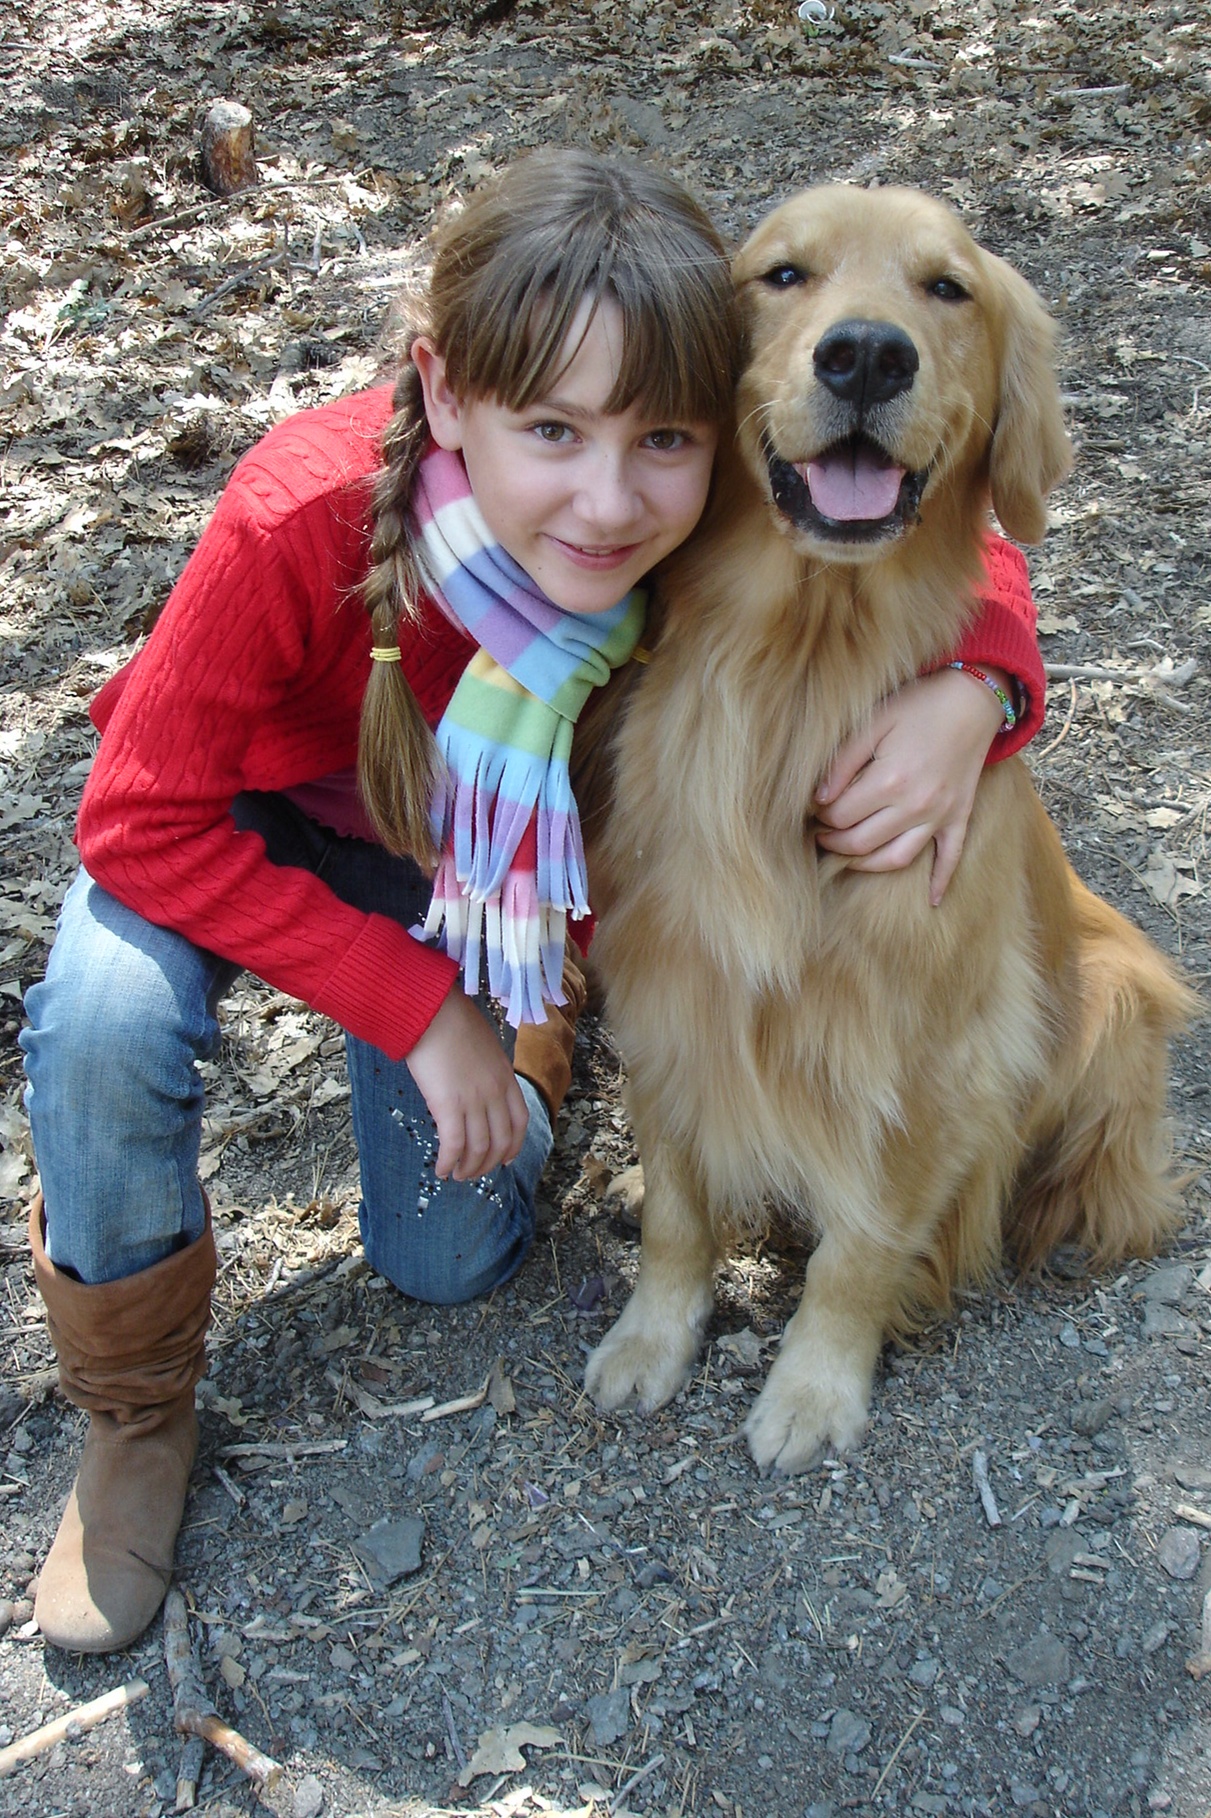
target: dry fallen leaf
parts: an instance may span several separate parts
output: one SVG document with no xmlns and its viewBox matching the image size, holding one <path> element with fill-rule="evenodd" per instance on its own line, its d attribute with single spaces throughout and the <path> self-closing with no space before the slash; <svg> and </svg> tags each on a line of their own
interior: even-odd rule
<svg viewBox="0 0 1211 1818">
<path fill-rule="evenodd" d="M 559 1730 L 523 1722 L 506 1728 L 495 1727 L 483 1733 L 471 1760 L 458 1776 L 458 1783 L 465 1788 L 479 1775 L 520 1772 L 526 1768 L 526 1761 L 520 1750 L 527 1746 L 546 1748 L 558 1746 L 563 1740 Z"/>
</svg>

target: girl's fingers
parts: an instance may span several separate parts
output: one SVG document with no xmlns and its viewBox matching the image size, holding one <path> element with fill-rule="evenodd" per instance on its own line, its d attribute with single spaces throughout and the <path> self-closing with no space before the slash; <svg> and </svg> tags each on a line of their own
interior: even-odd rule
<svg viewBox="0 0 1211 1818">
<path fill-rule="evenodd" d="M 464 1151 L 465 1141 L 464 1117 L 459 1109 L 433 1113 L 438 1140 L 438 1152 L 434 1167 L 435 1174 L 440 1180 L 456 1176 L 456 1170 Z"/>
<path fill-rule="evenodd" d="M 836 755 L 823 781 L 817 789 L 815 801 L 820 805 L 828 805 L 846 790 L 875 755 L 878 743 L 869 729 L 845 743 Z"/>
<path fill-rule="evenodd" d="M 871 857 L 914 827 L 905 828 L 902 811 L 887 806 L 845 827 L 831 827 L 817 832 L 818 843 L 827 850 L 849 857 Z"/>
<path fill-rule="evenodd" d="M 862 852 L 851 859 L 851 870 L 874 873 L 903 869 L 912 863 L 929 843 L 933 836 L 931 828 L 926 825 L 918 825 L 884 842 L 868 852 Z"/>
<path fill-rule="evenodd" d="M 476 1105 L 465 1112 L 462 1153 L 454 1170 L 454 1178 L 462 1181 L 473 1179 L 489 1171 L 492 1166 L 493 1143 L 489 1114 L 486 1106 Z"/>
</svg>

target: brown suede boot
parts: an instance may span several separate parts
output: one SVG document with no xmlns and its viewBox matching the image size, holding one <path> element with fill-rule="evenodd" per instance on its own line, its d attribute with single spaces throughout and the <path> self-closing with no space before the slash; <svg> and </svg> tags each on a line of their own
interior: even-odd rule
<svg viewBox="0 0 1211 1818">
<path fill-rule="evenodd" d="M 567 1001 L 563 1006 L 547 1005 L 547 1020 L 541 1024 L 522 1024 L 518 1030 L 513 1059 L 513 1071 L 530 1081 L 542 1095 L 550 1113 L 552 1130 L 571 1081 L 576 1022 L 585 1005 L 587 994 L 585 977 L 568 944 L 565 953 L 561 988 Z"/>
<path fill-rule="evenodd" d="M 128 1647 L 150 1623 L 170 1586 L 175 1542 L 198 1440 L 193 1387 L 203 1372 L 216 1258 L 210 1222 L 195 1243 L 134 1276 L 106 1284 L 86 1285 L 57 1269 L 45 1252 L 41 1196 L 32 1203 L 29 1229 L 37 1284 L 45 1304 L 64 1397 L 89 1412 L 89 1425 L 78 1474 L 38 1584 L 34 1614 L 47 1641 L 78 1652 L 105 1653 Z"/>
</svg>

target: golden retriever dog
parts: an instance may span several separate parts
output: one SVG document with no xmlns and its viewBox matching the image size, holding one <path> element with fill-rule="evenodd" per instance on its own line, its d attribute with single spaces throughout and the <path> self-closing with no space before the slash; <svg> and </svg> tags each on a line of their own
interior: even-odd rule
<svg viewBox="0 0 1211 1818">
<path fill-rule="evenodd" d="M 666 574 L 664 630 L 619 732 L 615 798 L 602 849 L 605 912 L 593 947 L 629 1080 L 630 1105 L 645 1177 L 640 1271 L 629 1305 L 588 1361 L 587 1387 L 601 1408 L 665 1404 L 689 1377 L 711 1309 L 716 1260 L 778 1208 L 815 1236 L 802 1298 L 745 1428 L 756 1464 L 794 1472 L 861 1439 L 881 1343 L 998 1266 L 1005 1246 L 1027 1266 L 1064 1240 L 1100 1262 L 1153 1250 L 1178 1216 L 1165 1119 L 1167 1037 L 1191 1015 L 1197 1000 L 1144 937 L 1077 880 L 1019 759 L 985 769 L 959 868 L 940 907 L 928 903 L 929 852 L 900 873 L 863 873 L 815 845 L 810 802 L 836 750 L 890 690 L 946 658 L 971 611 L 989 502 L 1010 536 L 1034 542 L 1044 534 L 1046 495 L 1071 462 L 1052 363 L 1052 325 L 1027 282 L 977 245 L 948 208 L 913 191 L 836 186 L 795 196 L 756 229 L 734 264 L 751 334 L 734 445 L 723 452 L 709 517 Z"/>
</svg>

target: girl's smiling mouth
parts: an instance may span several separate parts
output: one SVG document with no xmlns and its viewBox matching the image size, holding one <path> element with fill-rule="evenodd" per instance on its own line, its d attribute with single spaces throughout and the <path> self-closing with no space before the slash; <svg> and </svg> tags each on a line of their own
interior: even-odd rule
<svg viewBox="0 0 1211 1818">
<path fill-rule="evenodd" d="M 600 547 L 579 545 L 551 535 L 549 540 L 560 553 L 580 567 L 605 570 L 624 565 L 633 558 L 640 546 L 636 544 L 604 546 Z"/>
</svg>

